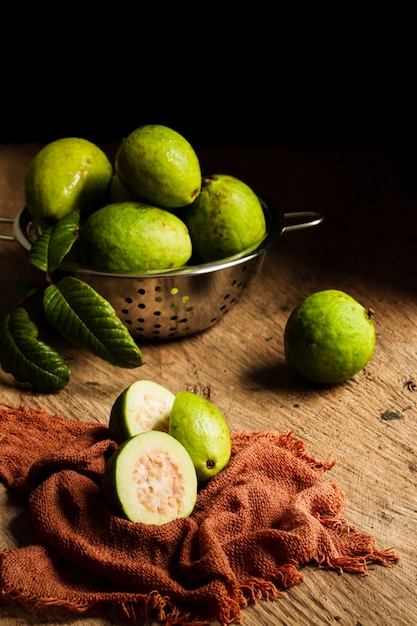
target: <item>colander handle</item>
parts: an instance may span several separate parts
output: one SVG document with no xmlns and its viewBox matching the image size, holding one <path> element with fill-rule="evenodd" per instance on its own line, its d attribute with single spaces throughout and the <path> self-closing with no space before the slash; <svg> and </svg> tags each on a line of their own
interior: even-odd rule
<svg viewBox="0 0 417 626">
<path fill-rule="evenodd" d="M 0 240 L 3 241 L 16 242 L 16 240 L 13 236 L 0 234 Z M 8 224 L 13 225 L 14 221 L 13 219 L 0 217 L 0 224 Z"/>
<path fill-rule="evenodd" d="M 281 233 L 293 231 L 311 227 L 319 225 L 323 221 L 324 217 L 321 213 L 313 211 L 299 211 L 293 212 L 284 213 L 283 216 L 284 225 L 283 225 Z"/>
<path fill-rule="evenodd" d="M 311 227 L 319 225 L 323 221 L 324 216 L 318 212 L 312 211 L 297 211 L 295 212 L 291 212 L 283 213 L 283 222 L 284 222 L 281 233 L 293 231 Z M 7 235 L 0 234 L 0 241 L 16 242 L 15 236 Z M 13 225 L 15 220 L 8 218 L 0 217 L 0 224 L 6 224 Z"/>
</svg>

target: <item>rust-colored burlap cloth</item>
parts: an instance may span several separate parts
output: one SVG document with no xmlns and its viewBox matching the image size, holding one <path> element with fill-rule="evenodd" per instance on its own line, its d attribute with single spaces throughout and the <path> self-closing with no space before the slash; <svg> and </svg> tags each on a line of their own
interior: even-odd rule
<svg viewBox="0 0 417 626">
<path fill-rule="evenodd" d="M 292 433 L 261 432 L 232 434 L 233 448 L 230 465 L 200 491 L 192 516 L 159 526 L 128 522 L 114 514 L 100 497 L 100 486 L 106 462 L 117 445 L 109 438 L 108 426 L 77 421 L 26 407 L 14 408 L 0 405 L 0 478 L 8 487 L 21 495 L 27 503 L 36 542 L 22 547 L 3 551 L 0 555 L 0 583 L 2 600 L 18 602 L 31 611 L 61 606 L 72 612 L 98 611 L 107 617 L 115 609 L 114 618 L 140 623 L 152 619 L 168 625 L 205 625 L 217 620 L 222 626 L 242 619 L 242 608 L 252 601 L 281 597 L 283 590 L 301 580 L 300 567 L 308 563 L 349 572 L 366 573 L 369 563 L 394 564 L 400 557 L 391 550 L 380 551 L 371 536 L 361 533 L 346 523 L 341 514 L 344 498 L 341 489 L 323 475 L 335 463 L 318 461 L 307 454 L 304 443 L 294 440 Z"/>
</svg>

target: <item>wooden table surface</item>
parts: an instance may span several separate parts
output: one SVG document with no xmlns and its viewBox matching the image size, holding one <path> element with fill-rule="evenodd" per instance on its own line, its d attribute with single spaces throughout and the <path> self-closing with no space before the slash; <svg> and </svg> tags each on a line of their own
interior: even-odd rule
<svg viewBox="0 0 417 626">
<path fill-rule="evenodd" d="M 141 346 L 146 364 L 138 370 L 120 370 L 64 343 L 61 352 L 70 364 L 73 374 L 69 386 L 56 395 L 39 395 L 16 386 L 12 378 L 0 370 L 0 401 L 15 406 L 25 404 L 76 419 L 89 419 L 107 423 L 111 404 L 123 388 L 138 378 L 152 378 L 176 392 L 191 386 L 209 390 L 210 398 L 224 414 L 232 430 L 290 430 L 307 444 L 308 451 L 320 459 L 335 458 L 337 463 L 328 475 L 346 491 L 345 518 L 360 530 L 374 535 L 379 548 L 393 548 L 401 554 L 401 561 L 392 567 L 375 566 L 366 577 L 304 568 L 305 581 L 287 591 L 285 598 L 248 607 L 243 613 L 246 626 L 341 624 L 345 626 L 410 626 L 417 616 L 417 498 L 416 494 L 417 374 L 417 179 L 411 158 L 396 145 L 369 145 L 325 145 L 265 147 L 197 147 L 204 173 L 227 173 L 235 175 L 278 202 L 283 211 L 312 210 L 323 212 L 325 219 L 319 227 L 284 234 L 268 253 L 260 274 L 241 301 L 215 328 L 181 342 L 147 343 Z M 283 333 L 289 313 L 302 298 L 325 287 L 342 289 L 376 312 L 377 344 L 372 360 L 362 372 L 343 384 L 323 388 L 301 381 L 286 366 L 283 347 Z M 41 145 L 0 145 L 0 217 L 14 217 L 23 203 L 23 180 L 25 169 Z M 16 243 L 0 241 L 0 315 L 6 312 L 15 301 L 14 285 L 32 274 L 24 253 Z M 19 501 L 0 484 L 0 549 L 22 545 L 32 535 Z M 57 624 L 46 615 L 31 617 L 16 606 L 0 607 L 0 620 L 5 626 L 27 624 Z M 108 625 L 106 618 L 66 615 L 59 624 Z"/>
</svg>

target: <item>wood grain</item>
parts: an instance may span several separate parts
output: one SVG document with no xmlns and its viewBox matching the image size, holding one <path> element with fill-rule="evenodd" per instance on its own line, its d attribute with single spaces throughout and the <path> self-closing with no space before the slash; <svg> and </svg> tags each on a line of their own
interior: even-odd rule
<svg viewBox="0 0 417 626">
<path fill-rule="evenodd" d="M 407 155 L 389 145 L 307 146 L 198 148 L 204 173 L 232 173 L 277 202 L 283 211 L 316 209 L 326 215 L 323 224 L 316 228 L 284 234 L 268 253 L 261 272 L 238 306 L 210 331 L 179 341 L 141 345 L 146 364 L 139 370 L 122 371 L 58 340 L 59 348 L 74 372 L 69 386 L 57 395 L 38 395 L 17 386 L 11 377 L 0 370 L 0 401 L 15 406 L 22 403 L 77 419 L 107 423 L 111 406 L 119 391 L 139 377 L 152 378 L 176 392 L 190 387 L 203 390 L 225 415 L 232 429 L 293 431 L 317 458 L 334 457 L 337 462 L 330 475 L 346 493 L 345 518 L 359 529 L 374 536 L 380 548 L 394 547 L 402 556 L 400 563 L 392 568 L 376 567 L 366 577 L 304 568 L 305 581 L 288 591 L 283 599 L 246 608 L 243 623 L 249 626 L 338 624 L 349 626 L 408 626 L 415 622 L 417 569 L 416 433 L 417 363 L 417 193 L 416 174 Z M 328 287 L 343 289 L 375 311 L 378 342 L 372 359 L 364 370 L 343 385 L 317 386 L 299 380 L 285 365 L 282 336 L 290 310 L 307 294 Z M 25 170 L 39 145 L 0 145 L 0 216 L 14 216 L 23 204 L 22 183 Z M 33 538 L 23 503 L 0 485 L 0 549 L 23 545 Z M 0 315 L 16 301 L 14 287 L 18 281 L 36 278 L 17 244 L 1 241 L 0 246 Z M 29 624 L 110 625 L 106 617 L 56 615 L 30 616 L 16 606 L 0 607 L 0 622 L 6 626 Z"/>
</svg>

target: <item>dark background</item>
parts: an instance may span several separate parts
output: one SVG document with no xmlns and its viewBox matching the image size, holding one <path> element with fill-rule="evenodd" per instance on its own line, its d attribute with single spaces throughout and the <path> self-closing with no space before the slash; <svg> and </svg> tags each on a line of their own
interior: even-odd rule
<svg viewBox="0 0 417 626">
<path fill-rule="evenodd" d="M 2 22 L 0 93 L 0 142 L 47 142 L 63 136 L 81 136 L 97 142 L 119 140 L 142 123 L 160 123 L 173 127 L 195 144 L 242 144 L 281 145 L 377 141 L 392 142 L 411 149 L 415 138 L 415 54 L 411 15 L 388 13 L 337 14 L 330 12 L 306 14 L 306 9 L 296 8 L 294 15 L 284 14 L 280 6 L 265 9 L 261 3 L 229 11 L 215 5 L 190 7 L 181 14 L 178 6 L 160 4 L 153 10 L 140 3 L 120 3 L 87 13 L 86 8 L 16 5 L 13 11 L 6 9 Z"/>
</svg>

